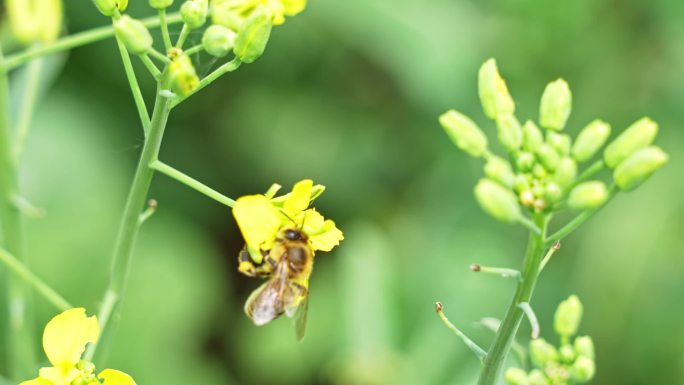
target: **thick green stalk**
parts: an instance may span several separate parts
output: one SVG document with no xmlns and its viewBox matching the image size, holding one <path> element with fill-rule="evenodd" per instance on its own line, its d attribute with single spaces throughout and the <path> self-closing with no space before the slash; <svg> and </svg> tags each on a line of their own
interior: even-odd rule
<svg viewBox="0 0 684 385">
<path fill-rule="evenodd" d="M 22 220 L 21 213 L 15 203 L 15 199 L 18 195 L 18 171 L 14 160 L 12 148 L 12 138 L 9 107 L 9 86 L 8 73 L 3 70 L 4 58 L 0 47 L 0 222 L 2 230 L 4 248 L 22 261 L 24 257 L 21 232 L 22 226 Z M 27 311 L 31 306 L 28 290 L 24 283 L 16 277 L 7 276 L 6 283 L 8 324 L 4 331 L 6 343 L 1 344 L 7 347 L 6 356 L 8 360 L 8 373 L 12 379 L 21 378 L 27 375 L 34 365 L 36 359 L 33 347 L 32 325 L 27 323 Z"/>
<path fill-rule="evenodd" d="M 134 246 L 140 227 L 139 216 L 144 211 L 150 186 L 155 170 L 149 167 L 150 163 L 157 159 L 170 110 L 170 103 L 168 99 L 160 95 L 158 89 L 148 137 L 145 142 L 129 193 L 116 244 L 113 259 L 110 282 L 105 296 L 106 300 L 103 304 L 98 318 L 102 326 L 109 326 L 103 329 L 101 343 L 107 340 L 106 334 L 110 334 L 118 319 L 122 301 L 124 297 L 133 255 Z M 93 357 L 95 347 L 92 344 L 85 358 Z"/>
<path fill-rule="evenodd" d="M 506 314 L 499 328 L 494 341 L 487 354 L 479 380 L 478 385 L 496 385 L 501 371 L 525 312 L 518 306 L 523 303 L 529 303 L 537 280 L 544 251 L 544 242 L 548 220 L 548 216 L 535 216 L 535 224 L 542 230 L 541 234 L 531 233 L 522 273 L 522 281 L 518 284 L 516 292 Z"/>
</svg>

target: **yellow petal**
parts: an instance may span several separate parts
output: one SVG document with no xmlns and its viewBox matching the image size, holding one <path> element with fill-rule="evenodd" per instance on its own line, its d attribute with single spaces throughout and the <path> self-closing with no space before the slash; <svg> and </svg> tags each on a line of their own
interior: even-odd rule
<svg viewBox="0 0 684 385">
<path fill-rule="evenodd" d="M 111 369 L 104 369 L 98 376 L 104 381 L 103 385 L 136 385 L 136 384 L 132 377 L 127 374 L 117 370 Z"/>
<path fill-rule="evenodd" d="M 46 325 L 43 336 L 43 345 L 46 355 L 53 366 L 64 368 L 73 367 L 78 363 L 87 343 L 92 343 L 96 342 L 99 336 L 99 326 L 95 316 L 87 317 L 84 308 L 75 308 L 66 311 L 56 316 Z"/>
<path fill-rule="evenodd" d="M 39 377 L 48 384 L 53 385 L 68 385 L 83 373 L 75 367 L 44 367 L 39 370 Z"/>
<path fill-rule="evenodd" d="M 310 203 L 313 186 L 313 181 L 309 179 L 303 180 L 295 184 L 291 193 L 285 202 L 283 208 L 287 214 L 293 216 L 302 211 L 306 210 Z"/>
<path fill-rule="evenodd" d="M 332 220 L 326 220 L 323 229 L 321 233 L 310 236 L 310 240 L 313 250 L 329 251 L 338 245 L 344 238 L 342 231 L 337 228 Z"/>
<path fill-rule="evenodd" d="M 20 385 L 53 385 L 52 382 L 49 381 L 39 377 L 32 380 L 26 381 L 25 381 L 19 384 Z"/>
<path fill-rule="evenodd" d="M 285 9 L 284 13 L 288 16 L 293 16 L 298 14 L 304 10 L 307 4 L 307 0 L 281 0 Z"/>
<path fill-rule="evenodd" d="M 242 197 L 237 200 L 233 210 L 233 214 L 242 233 L 248 247 L 254 250 L 259 250 L 266 244 L 274 240 L 280 225 L 280 214 L 277 208 L 272 205 L 269 199 L 262 195 L 251 195 Z"/>
</svg>

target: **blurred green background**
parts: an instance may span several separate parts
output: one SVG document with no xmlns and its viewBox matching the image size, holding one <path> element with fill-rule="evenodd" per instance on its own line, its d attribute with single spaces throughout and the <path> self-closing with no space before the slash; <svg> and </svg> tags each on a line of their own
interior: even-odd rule
<svg viewBox="0 0 684 385">
<path fill-rule="evenodd" d="M 98 366 L 120 368 L 132 374 L 139 384 L 337 384 L 474 384 L 480 365 L 434 314 L 434 301 L 443 301 L 449 318 L 485 347 L 494 336 L 476 323 L 481 317 L 501 317 L 513 293 L 514 282 L 468 272 L 470 263 L 517 267 L 521 262 L 526 240 L 524 229 L 497 223 L 478 208 L 471 193 L 482 165 L 455 149 L 436 122 L 438 114 L 449 108 L 459 108 L 494 133 L 480 109 L 475 78 L 481 62 L 495 56 L 518 104 L 519 118 L 534 118 L 544 85 L 557 77 L 567 78 L 574 92 L 574 112 L 569 122 L 572 135 L 596 116 L 611 122 L 616 133 L 646 113 L 662 125 L 658 142 L 671 156 L 670 164 L 636 192 L 622 195 L 565 242 L 539 281 L 533 303 L 542 324 L 542 335 L 555 341 L 551 328 L 554 307 L 570 294 L 577 293 L 586 306 L 581 332 L 596 338 L 598 372 L 593 384 L 684 384 L 684 263 L 681 238 L 684 230 L 683 130 L 684 102 L 684 4 L 679 0 L 478 1 L 432 0 L 312 0 L 306 12 L 275 30 L 266 53 L 259 61 L 219 80 L 173 112 L 160 159 L 233 197 L 264 191 L 275 181 L 289 188 L 298 179 L 310 178 L 329 187 L 316 206 L 345 232 L 346 240 L 331 253 L 319 253 L 312 279 L 308 337 L 297 344 L 287 319 L 256 329 L 242 312 L 243 302 L 259 282 L 236 273 L 236 255 L 243 243 L 228 209 L 159 174 L 150 194 L 159 201 L 159 210 L 141 231 L 121 325 L 108 361 Z M 29 142 L 21 183 L 28 198 L 47 210 L 47 218 L 28 222 L 28 250 L 34 270 L 76 304 L 95 312 L 107 281 L 108 266 L 126 194 L 142 142 L 142 133 L 115 45 L 111 40 L 71 51 L 63 71 L 42 102 Z M 68 30 L 76 32 L 107 23 L 88 1 L 66 1 Z M 138 17 L 152 14 L 144 0 L 130 5 L 130 13 Z M 39 331 L 55 310 L 41 300 Z M 530 328 L 523 324 L 519 338 L 526 343 Z M 144 82 L 148 98 L 153 93 L 152 82 Z"/>
</svg>

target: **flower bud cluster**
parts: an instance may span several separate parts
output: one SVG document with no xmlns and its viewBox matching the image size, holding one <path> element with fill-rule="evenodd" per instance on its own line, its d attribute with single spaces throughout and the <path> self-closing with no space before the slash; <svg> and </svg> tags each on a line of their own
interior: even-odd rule
<svg viewBox="0 0 684 385">
<path fill-rule="evenodd" d="M 580 336 L 571 341 L 572 337 L 576 334 L 582 315 L 582 305 L 576 296 L 572 296 L 561 303 L 556 311 L 554 329 L 560 335 L 561 344 L 558 348 L 541 338 L 533 340 L 530 344 L 530 355 L 535 368 L 528 372 L 519 368 L 509 368 L 504 375 L 508 384 L 515 385 L 570 385 L 588 382 L 595 376 L 595 354 L 593 340 L 588 336 Z"/>
<path fill-rule="evenodd" d="M 522 207 L 532 213 L 552 212 L 565 205 L 575 210 L 593 210 L 604 204 L 612 193 L 604 181 L 597 180 L 585 181 L 579 172 L 581 164 L 601 156 L 602 166 L 613 170 L 613 183 L 618 190 L 630 191 L 636 188 L 667 162 L 668 156 L 662 149 L 652 145 L 658 130 L 658 125 L 647 117 L 637 121 L 610 143 L 600 155 L 601 149 L 607 142 L 611 132 L 611 125 L 601 120 L 594 120 L 581 130 L 575 140 L 563 132 L 572 110 L 572 94 L 566 81 L 559 79 L 548 84 L 541 98 L 538 124 L 531 120 L 522 123 L 515 115 L 515 104 L 494 60 L 490 59 L 483 64 L 479 72 L 479 94 L 485 115 L 496 123 L 498 141 L 508 154 L 506 158 L 493 155 L 487 137 L 475 122 L 460 112 L 451 109 L 440 117 L 440 123 L 456 146 L 470 155 L 485 160 L 484 178 L 478 182 L 475 192 L 477 200 L 486 211 L 497 219 L 507 222 L 515 222 L 520 216 Z"/>
</svg>

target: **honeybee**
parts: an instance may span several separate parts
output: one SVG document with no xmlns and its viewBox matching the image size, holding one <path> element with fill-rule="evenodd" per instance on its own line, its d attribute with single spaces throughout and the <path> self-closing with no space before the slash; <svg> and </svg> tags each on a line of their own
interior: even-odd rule
<svg viewBox="0 0 684 385">
<path fill-rule="evenodd" d="M 249 318 L 258 326 L 263 325 L 284 314 L 289 318 L 294 318 L 296 335 L 299 341 L 304 337 L 308 308 L 308 285 L 313 266 L 314 253 L 309 243 L 308 236 L 299 229 L 287 228 L 280 231 L 271 250 L 261 253 L 264 257 L 262 263 L 258 265 L 252 264 L 248 251 L 244 250 L 239 255 L 240 269 L 245 275 L 268 277 L 268 281 L 253 292 L 246 301 L 245 311 Z"/>
</svg>

